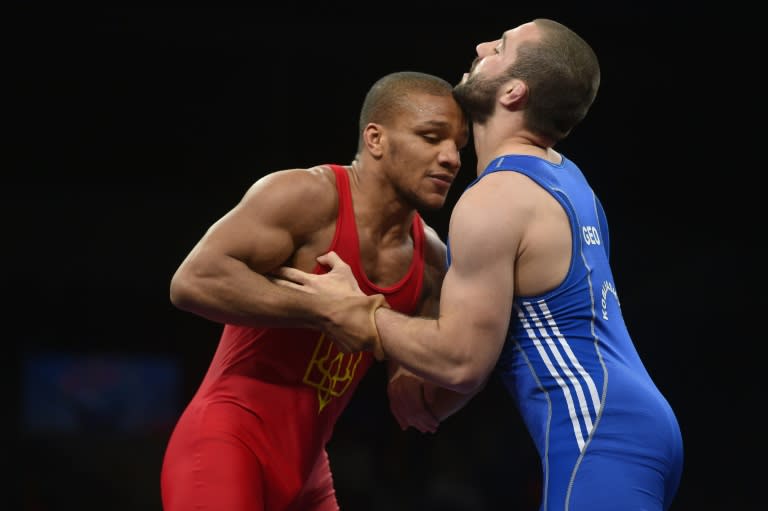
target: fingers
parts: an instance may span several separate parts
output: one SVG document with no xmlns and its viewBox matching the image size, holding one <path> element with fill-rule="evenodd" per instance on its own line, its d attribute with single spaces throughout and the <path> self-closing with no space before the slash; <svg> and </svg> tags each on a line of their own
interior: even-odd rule
<svg viewBox="0 0 768 511">
<path fill-rule="evenodd" d="M 393 409 L 392 413 L 396 420 L 401 430 L 406 431 L 410 426 L 422 433 L 436 433 L 439 423 L 429 416 L 415 412 L 405 413 Z"/>
<path fill-rule="evenodd" d="M 430 392 L 427 384 L 423 382 L 420 386 L 421 403 L 423 408 L 425 419 L 424 419 L 431 429 L 431 432 L 435 432 L 440 423 L 440 421 L 433 412 L 431 406 L 434 401 L 435 392 Z"/>
<path fill-rule="evenodd" d="M 420 415 L 422 416 L 414 417 L 410 426 L 416 429 L 422 433 L 435 433 L 437 430 L 438 423 L 434 422 L 434 421 L 431 417 Z"/>
<path fill-rule="evenodd" d="M 439 426 L 440 422 L 425 405 L 423 398 L 423 388 L 420 382 L 415 378 L 404 376 L 389 382 L 388 391 L 391 412 L 402 430 L 412 427 L 423 433 L 435 433 Z"/>
<path fill-rule="evenodd" d="M 437 430 L 437 425 L 428 421 L 432 420 L 426 417 L 425 420 L 416 422 L 409 425 L 422 433 L 435 433 Z"/>
<path fill-rule="evenodd" d="M 407 430 L 408 427 L 411 426 L 408 419 L 407 420 L 407 415 L 402 413 L 396 406 L 392 405 L 390 408 L 392 414 L 398 424 L 399 428 L 403 431 Z"/>
<path fill-rule="evenodd" d="M 298 283 L 302 284 L 306 284 L 309 278 L 312 274 L 307 273 L 301 270 L 291 267 L 282 266 L 273 271 L 272 274 L 287 280 Z"/>
<path fill-rule="evenodd" d="M 283 266 L 271 272 L 272 274 L 294 282 L 306 284 L 308 280 L 314 274 L 305 272 L 301 270 L 291 267 Z M 334 251 L 331 251 L 317 257 L 316 261 L 331 268 L 331 269 L 349 267 L 339 255 Z"/>
<path fill-rule="evenodd" d="M 312 289 L 296 283 L 280 278 L 275 277 L 267 276 L 267 279 L 274 284 L 283 287 L 289 288 L 300 291 L 315 294 L 315 291 Z"/>
<path fill-rule="evenodd" d="M 279 286 L 296 290 L 316 295 L 318 291 L 307 285 L 310 281 L 312 274 L 309 274 L 295 268 L 287 267 L 281 267 L 264 276 L 274 284 Z"/>
<path fill-rule="evenodd" d="M 402 398 L 402 391 L 397 390 L 397 386 L 389 385 L 388 392 L 390 404 L 390 410 L 401 430 L 405 431 L 411 424 L 409 418 L 412 417 L 413 413 L 409 408 L 409 401 Z"/>
<path fill-rule="evenodd" d="M 390 408 L 393 415 L 401 430 L 405 431 L 408 427 L 408 424 L 406 420 L 402 417 L 401 416 L 399 410 L 394 405 L 390 407 Z"/>
</svg>

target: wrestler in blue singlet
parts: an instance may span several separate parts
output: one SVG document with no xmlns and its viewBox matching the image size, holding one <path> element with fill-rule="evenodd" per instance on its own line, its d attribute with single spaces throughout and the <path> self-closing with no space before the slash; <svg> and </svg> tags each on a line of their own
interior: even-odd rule
<svg viewBox="0 0 768 511">
<path fill-rule="evenodd" d="M 539 452 L 543 471 L 541 511 L 569 511 L 664 510 L 668 508 L 679 484 L 683 462 L 683 447 L 680 429 L 673 411 L 650 377 L 635 348 L 623 320 L 615 284 L 609 263 L 608 228 L 603 208 L 579 168 L 565 157 L 559 166 L 533 156 L 515 155 L 495 158 L 469 188 L 491 172 L 514 171 L 528 176 L 551 194 L 566 211 L 571 225 L 573 258 L 566 278 L 556 289 L 539 296 L 516 296 L 506 341 L 496 368 L 505 386 L 515 401 Z"/>
</svg>

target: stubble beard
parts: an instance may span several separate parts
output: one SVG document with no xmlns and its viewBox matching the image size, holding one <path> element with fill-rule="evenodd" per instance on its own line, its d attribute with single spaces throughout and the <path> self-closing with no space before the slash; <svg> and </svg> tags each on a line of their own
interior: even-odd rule
<svg viewBox="0 0 768 511">
<path fill-rule="evenodd" d="M 453 92 L 455 98 L 462 107 L 473 122 L 481 125 L 485 124 L 494 111 L 496 104 L 496 97 L 499 87 L 509 79 L 505 76 L 488 80 L 484 80 L 477 76 L 470 76 L 465 81 L 455 86 Z"/>
</svg>

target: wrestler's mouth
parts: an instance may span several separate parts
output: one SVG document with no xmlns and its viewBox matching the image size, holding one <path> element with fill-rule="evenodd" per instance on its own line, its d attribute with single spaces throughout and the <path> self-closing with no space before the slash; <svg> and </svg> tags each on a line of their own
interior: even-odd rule
<svg viewBox="0 0 768 511">
<path fill-rule="evenodd" d="M 444 174 L 432 174 L 428 176 L 428 177 L 439 190 L 446 192 L 450 187 L 454 178 L 452 175 Z"/>
<path fill-rule="evenodd" d="M 429 177 L 429 178 L 445 182 L 448 184 L 451 184 L 454 178 L 454 176 L 449 174 L 431 174 L 427 176 Z"/>
</svg>

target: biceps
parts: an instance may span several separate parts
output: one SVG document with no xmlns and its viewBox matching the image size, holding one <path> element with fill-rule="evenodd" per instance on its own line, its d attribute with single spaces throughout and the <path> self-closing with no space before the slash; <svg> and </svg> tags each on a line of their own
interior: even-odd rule
<svg viewBox="0 0 768 511">
<path fill-rule="evenodd" d="M 493 352 L 500 349 L 505 339 L 510 318 L 513 296 L 513 267 L 511 263 L 500 260 L 496 262 L 487 261 L 467 269 L 451 267 L 446 275 L 440 304 L 441 322 L 448 322 L 451 329 L 460 332 L 459 339 L 465 339 L 475 347 L 482 347 Z"/>
<path fill-rule="evenodd" d="M 271 223 L 265 219 L 252 214 L 240 207 L 236 207 L 212 226 L 201 240 L 197 251 L 201 257 L 208 259 L 235 259 L 247 265 L 251 270 L 261 273 L 265 273 L 279 266 L 291 256 L 295 249 L 295 243 L 292 235 L 287 229 Z"/>
</svg>

